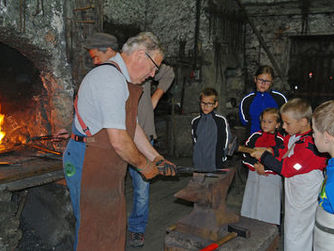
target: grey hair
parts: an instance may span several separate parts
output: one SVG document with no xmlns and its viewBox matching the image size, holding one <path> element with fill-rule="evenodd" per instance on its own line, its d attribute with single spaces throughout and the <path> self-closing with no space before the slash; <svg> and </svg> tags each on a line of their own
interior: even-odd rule
<svg viewBox="0 0 334 251">
<path fill-rule="evenodd" d="M 158 52 L 161 56 L 164 56 L 163 50 L 161 44 L 158 39 L 153 33 L 149 32 L 142 32 L 137 35 L 129 38 L 122 48 L 122 51 L 128 55 L 134 52 L 134 51 L 143 49 L 149 53 L 154 51 Z"/>
</svg>

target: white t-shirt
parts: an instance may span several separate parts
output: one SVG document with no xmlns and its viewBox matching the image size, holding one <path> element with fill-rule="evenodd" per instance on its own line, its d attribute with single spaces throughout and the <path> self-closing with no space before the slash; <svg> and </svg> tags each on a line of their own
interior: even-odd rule
<svg viewBox="0 0 334 251">
<path fill-rule="evenodd" d="M 125 108 L 129 93 L 127 83 L 131 79 L 130 78 L 125 64 L 119 53 L 116 56 L 110 59 L 118 64 L 123 74 L 120 73 L 115 67 L 108 65 L 99 66 L 91 70 L 83 79 L 78 92 L 78 110 L 81 117 L 84 122 L 88 127 L 92 135 L 95 134 L 104 128 L 112 128 L 125 130 L 126 126 L 125 122 L 126 118 L 126 113 Z M 76 115 L 75 117 L 75 125 L 78 130 L 83 133 L 81 126 Z"/>
</svg>

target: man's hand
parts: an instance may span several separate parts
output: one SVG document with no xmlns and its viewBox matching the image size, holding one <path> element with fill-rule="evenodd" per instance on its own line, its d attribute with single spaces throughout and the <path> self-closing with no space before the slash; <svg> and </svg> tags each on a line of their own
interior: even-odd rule
<svg viewBox="0 0 334 251">
<path fill-rule="evenodd" d="M 256 171 L 259 175 L 263 175 L 268 176 L 268 175 L 265 171 L 264 166 L 260 163 L 258 162 L 254 164 L 254 167 Z"/>
<path fill-rule="evenodd" d="M 261 157 L 264 152 L 267 151 L 271 152 L 273 151 L 269 148 L 259 147 L 255 147 L 253 152 L 250 155 L 258 160 L 260 160 Z"/>
<path fill-rule="evenodd" d="M 150 162 L 148 159 L 147 162 L 144 168 L 141 169 L 139 168 L 136 169 L 148 180 L 153 178 L 160 173 L 159 172 L 159 171 L 155 163 L 156 162 Z"/>
<path fill-rule="evenodd" d="M 165 159 L 161 156 L 157 156 L 153 161 L 156 165 L 159 171 L 159 174 L 165 176 L 175 176 L 176 172 L 176 165 L 171 162 Z"/>
</svg>

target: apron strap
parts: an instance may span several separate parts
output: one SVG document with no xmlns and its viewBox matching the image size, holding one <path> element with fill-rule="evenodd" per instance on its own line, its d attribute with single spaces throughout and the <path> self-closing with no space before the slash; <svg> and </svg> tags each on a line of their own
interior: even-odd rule
<svg viewBox="0 0 334 251">
<path fill-rule="evenodd" d="M 81 117 L 78 111 L 77 102 L 78 104 L 78 96 L 77 94 L 74 102 L 74 104 L 75 112 L 77 116 L 79 123 L 84 133 L 88 136 L 92 136 L 92 135 L 88 127 L 84 122 Z"/>
</svg>

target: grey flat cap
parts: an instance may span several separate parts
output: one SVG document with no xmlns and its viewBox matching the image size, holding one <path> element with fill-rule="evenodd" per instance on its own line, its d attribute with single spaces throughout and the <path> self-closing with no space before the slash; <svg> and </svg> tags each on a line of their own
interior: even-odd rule
<svg viewBox="0 0 334 251">
<path fill-rule="evenodd" d="M 118 42 L 116 37 L 110 34 L 106 33 L 95 33 L 91 35 L 90 35 L 84 45 L 84 48 L 88 49 L 101 48 L 109 48 L 109 47 L 116 51 L 118 50 L 119 46 L 118 47 Z"/>
</svg>

